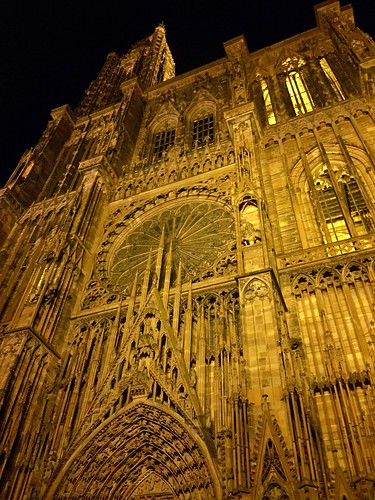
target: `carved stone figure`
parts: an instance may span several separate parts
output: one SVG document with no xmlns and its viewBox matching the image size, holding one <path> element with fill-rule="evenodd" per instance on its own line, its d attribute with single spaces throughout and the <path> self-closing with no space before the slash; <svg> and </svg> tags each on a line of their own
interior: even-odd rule
<svg viewBox="0 0 375 500">
<path fill-rule="evenodd" d="M 243 238 L 242 242 L 244 246 L 255 244 L 262 241 L 261 235 L 261 231 L 259 229 L 255 229 L 253 224 L 252 223 L 247 221 L 243 221 L 241 225 L 241 227 Z"/>
</svg>

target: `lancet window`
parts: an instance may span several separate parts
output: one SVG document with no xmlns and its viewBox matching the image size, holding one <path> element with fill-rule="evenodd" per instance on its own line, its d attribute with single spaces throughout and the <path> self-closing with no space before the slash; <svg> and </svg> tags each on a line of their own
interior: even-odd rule
<svg viewBox="0 0 375 500">
<path fill-rule="evenodd" d="M 314 193 L 321 209 L 321 213 L 324 218 L 326 227 L 325 236 L 329 243 L 364 234 L 370 231 L 374 230 L 374 223 L 365 199 L 357 181 L 345 165 L 334 165 L 324 165 L 314 176 L 314 183 L 315 193 Z"/>
<path fill-rule="evenodd" d="M 261 83 L 261 87 L 262 93 L 268 124 L 272 125 L 276 123 L 276 119 L 270 93 L 269 88 L 265 79 L 262 79 L 260 83 Z"/>
<path fill-rule="evenodd" d="M 269 84 L 270 80 L 266 77 L 259 73 L 257 73 L 255 79 L 249 89 L 250 97 L 254 102 L 258 112 L 260 122 L 263 126 L 270 125 L 274 125 L 276 122 L 276 118 L 274 106 L 274 96 L 271 89 Z"/>
<path fill-rule="evenodd" d="M 305 64 L 304 60 L 295 57 L 286 59 L 283 64 L 286 70 L 285 84 L 296 116 L 313 111 L 314 103 L 305 80 L 302 69 Z"/>
<path fill-rule="evenodd" d="M 319 60 L 319 63 L 335 94 L 338 100 L 345 100 L 346 98 L 345 94 L 339 82 L 334 73 L 327 60 L 324 57 Z"/>
<path fill-rule="evenodd" d="M 313 111 L 313 102 L 306 85 L 300 73 L 296 71 L 292 71 L 287 74 L 286 80 L 286 84 L 289 94 L 296 116 L 309 112 Z"/>
</svg>

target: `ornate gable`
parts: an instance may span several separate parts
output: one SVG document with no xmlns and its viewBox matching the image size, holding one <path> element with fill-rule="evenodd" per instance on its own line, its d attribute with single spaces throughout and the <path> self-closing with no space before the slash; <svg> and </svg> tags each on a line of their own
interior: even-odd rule
<svg viewBox="0 0 375 500">
<path fill-rule="evenodd" d="M 296 498 L 293 485 L 296 484 L 296 479 L 291 458 L 292 454 L 287 448 L 278 425 L 275 417 L 272 417 L 265 402 L 263 405 L 263 415 L 260 417 L 256 434 L 258 438 L 255 444 L 255 454 L 253 463 L 255 467 L 254 474 L 254 481 L 255 493 L 254 498 L 259 498 L 266 500 L 273 498 L 279 498 L 285 500 Z"/>
</svg>

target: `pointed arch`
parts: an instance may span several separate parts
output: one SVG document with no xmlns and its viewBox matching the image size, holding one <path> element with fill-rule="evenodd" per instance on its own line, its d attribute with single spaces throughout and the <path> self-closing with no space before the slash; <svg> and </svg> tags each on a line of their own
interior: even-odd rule
<svg viewBox="0 0 375 500">
<path fill-rule="evenodd" d="M 175 145 L 176 139 L 179 133 L 179 120 L 180 114 L 172 104 L 169 102 L 163 105 L 151 122 L 149 128 L 150 133 L 149 144 L 149 153 L 148 155 L 152 163 L 159 162 L 165 157 L 169 149 Z"/>
<path fill-rule="evenodd" d="M 258 428 L 257 433 L 260 437 L 256 451 L 256 467 L 254 475 L 254 488 L 255 486 L 254 498 L 265 500 L 272 498 L 272 491 L 283 492 L 284 496 L 279 497 L 287 500 L 295 498 L 294 492 L 296 483 L 295 473 L 290 467 L 287 456 L 289 453 L 286 449 L 285 444 L 279 436 L 279 430 L 275 426 L 274 419 L 266 408 L 258 424 Z"/>
<path fill-rule="evenodd" d="M 294 279 L 292 283 L 292 293 L 296 296 L 300 296 L 305 292 L 310 293 L 314 292 L 315 288 L 315 283 L 311 276 L 307 274 L 298 274 Z"/>
<path fill-rule="evenodd" d="M 298 116 L 313 111 L 315 104 L 311 93 L 307 83 L 309 76 L 308 68 L 305 59 L 298 53 L 285 47 L 281 52 L 275 67 L 276 71 L 279 75 L 279 80 L 285 99 L 285 103 L 290 112 L 291 116 Z"/>
<path fill-rule="evenodd" d="M 185 114 L 186 122 L 186 129 L 189 135 L 187 139 L 188 147 L 193 148 L 200 148 L 213 143 L 215 138 L 217 118 L 217 110 L 218 104 L 216 99 L 207 91 L 200 89 L 195 98 L 187 109 Z"/>
<path fill-rule="evenodd" d="M 321 289 L 326 289 L 330 286 L 341 287 L 342 283 L 340 274 L 334 269 L 330 267 L 325 267 L 320 270 L 316 278 L 316 285 Z"/>
<path fill-rule="evenodd" d="M 341 467 L 337 466 L 335 472 L 335 487 L 334 500 L 354 500 L 357 496 L 353 491 L 352 487 L 350 485 L 346 476 Z"/>
<path fill-rule="evenodd" d="M 147 495 L 152 498 L 152 494 L 156 499 L 161 497 L 166 500 L 173 500 L 174 496 L 173 490 L 169 484 L 158 474 L 151 472 L 151 473 L 143 475 L 140 477 L 130 492 L 131 498 L 143 498 Z M 114 490 L 114 496 L 121 498 L 126 498 L 123 491 L 121 491 L 121 482 L 117 485 Z M 150 491 L 152 493 L 150 496 Z"/>
<path fill-rule="evenodd" d="M 303 65 L 305 62 L 303 56 L 299 53 L 295 51 L 288 47 L 284 47 L 280 52 L 279 56 L 274 66 L 274 70 L 279 73 L 283 71 Z"/>
<path fill-rule="evenodd" d="M 256 66 L 253 72 L 252 81 L 249 89 L 250 95 L 255 102 L 262 125 L 272 125 L 276 123 L 275 107 L 274 106 L 275 98 L 272 77 L 262 67 Z"/>
<path fill-rule="evenodd" d="M 74 449 L 68 450 L 67 458 L 56 477 L 52 480 L 45 498 L 50 500 L 58 494 L 70 499 L 73 495 L 79 494 L 87 498 L 98 495 L 103 498 L 113 498 L 119 495 L 127 499 L 139 482 L 154 474 L 169 487 L 173 494 L 173 498 L 189 494 L 191 499 L 221 499 L 221 487 L 217 471 L 203 438 L 198 429 L 187 425 L 184 419 L 169 409 L 158 404 L 143 401 L 133 403 L 103 423 Z"/>
<path fill-rule="evenodd" d="M 304 238 L 313 246 L 321 244 L 322 240 L 326 243 L 333 243 L 350 238 L 359 237 L 375 229 L 375 219 L 373 194 L 375 186 L 369 167 L 371 160 L 365 152 L 356 147 L 348 145 L 344 147 L 333 144 L 327 144 L 320 147 L 316 146 L 304 155 L 293 167 L 290 174 L 293 187 L 301 214 L 304 230 L 309 233 L 309 238 Z"/>
<path fill-rule="evenodd" d="M 368 270 L 366 266 L 362 262 L 358 261 L 349 261 L 344 267 L 343 272 L 342 270 L 343 281 L 350 284 L 354 284 L 360 280 L 364 282 L 368 282 L 369 280 Z"/>
<path fill-rule="evenodd" d="M 193 117 L 197 117 L 202 116 L 209 112 L 215 112 L 218 105 L 218 101 L 211 93 L 204 89 L 201 89 L 196 92 L 196 94 L 194 98 L 186 109 L 185 113 L 185 117 L 187 121 L 192 121 Z"/>
<path fill-rule="evenodd" d="M 271 290 L 269 284 L 264 280 L 257 277 L 250 280 L 246 285 L 243 291 L 243 295 L 246 302 L 253 301 L 257 299 L 263 300 L 266 298 L 271 299 Z"/>
</svg>

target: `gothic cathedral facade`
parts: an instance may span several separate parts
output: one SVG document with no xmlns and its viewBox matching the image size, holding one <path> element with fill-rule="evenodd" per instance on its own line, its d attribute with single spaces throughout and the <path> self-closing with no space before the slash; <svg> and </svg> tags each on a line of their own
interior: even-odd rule
<svg viewBox="0 0 375 500">
<path fill-rule="evenodd" d="M 122 56 L 111 53 L 74 112 L 66 105 L 56 109 L 37 146 L 24 155 L 1 193 L 0 400 L 0 496 L 5 499 L 130 499 L 373 500 L 375 496 L 375 42 L 355 25 L 351 6 L 343 7 L 338 0 L 329 0 L 315 7 L 317 27 L 251 54 L 242 35 L 224 44 L 225 57 L 177 77 L 163 24 Z"/>
</svg>

